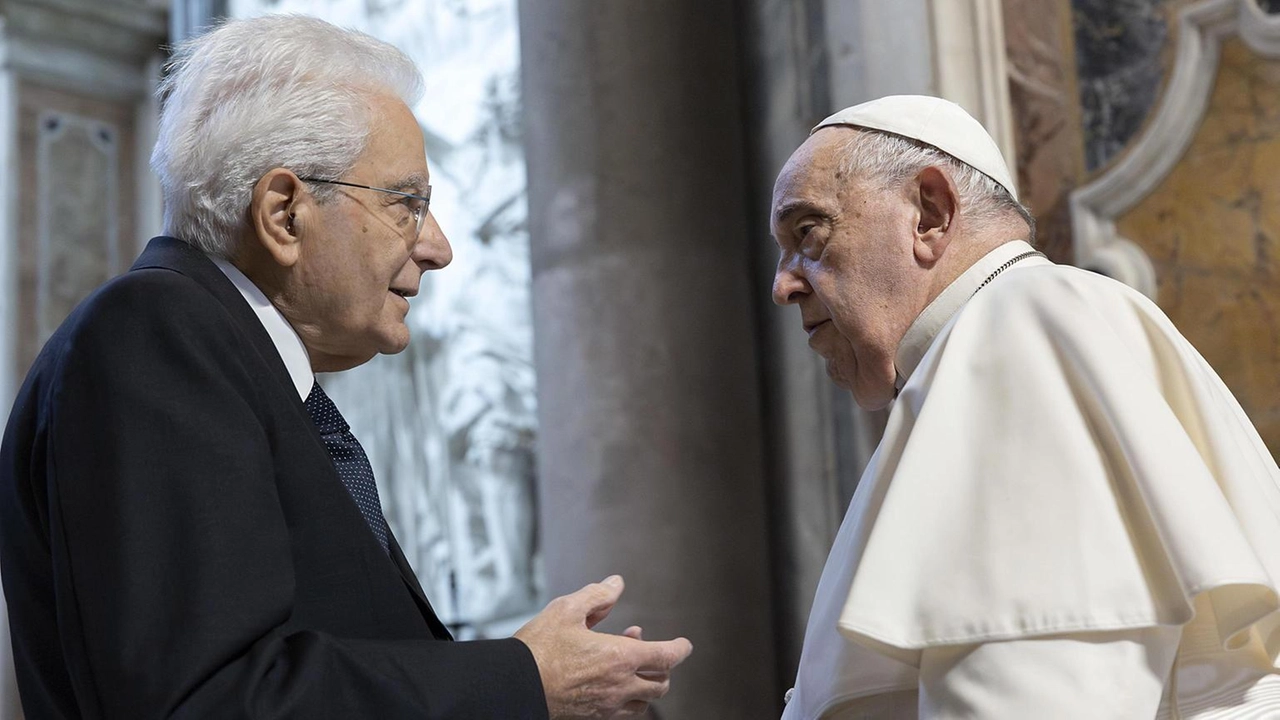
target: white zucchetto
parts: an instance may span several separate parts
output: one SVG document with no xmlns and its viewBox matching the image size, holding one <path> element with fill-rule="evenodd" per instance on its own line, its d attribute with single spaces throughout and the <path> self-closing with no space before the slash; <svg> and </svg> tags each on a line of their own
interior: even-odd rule
<svg viewBox="0 0 1280 720">
<path fill-rule="evenodd" d="M 980 123 L 957 104 L 940 98 L 915 95 L 895 95 L 881 98 L 844 109 L 828 117 L 812 129 L 811 134 L 824 127 L 844 125 L 865 128 L 895 134 L 927 144 L 978 170 L 1006 189 L 1016 201 L 1018 196 L 1014 180 L 996 143 Z"/>
</svg>

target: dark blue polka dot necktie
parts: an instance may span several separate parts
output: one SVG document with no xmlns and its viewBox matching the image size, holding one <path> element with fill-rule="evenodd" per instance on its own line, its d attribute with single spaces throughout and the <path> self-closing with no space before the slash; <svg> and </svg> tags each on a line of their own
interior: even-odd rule
<svg viewBox="0 0 1280 720">
<path fill-rule="evenodd" d="M 318 383 L 314 384 L 304 404 L 317 428 L 341 480 L 355 502 L 384 551 L 389 553 L 388 526 L 380 506 L 379 497 L 371 466 L 364 451 L 335 405 Z"/>
</svg>

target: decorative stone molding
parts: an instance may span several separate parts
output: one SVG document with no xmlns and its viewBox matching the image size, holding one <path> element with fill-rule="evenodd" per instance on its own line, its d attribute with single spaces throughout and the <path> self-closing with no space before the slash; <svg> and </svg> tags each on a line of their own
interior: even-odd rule
<svg viewBox="0 0 1280 720">
<path fill-rule="evenodd" d="M 1120 161 L 1092 182 L 1073 192 L 1070 199 L 1076 264 L 1121 280 L 1154 299 L 1158 288 L 1154 266 L 1142 248 L 1117 233 L 1116 220 L 1148 196 L 1170 173 L 1186 152 L 1206 112 L 1217 73 L 1222 41 L 1236 33 L 1256 52 L 1268 58 L 1280 57 L 1280 18 L 1262 12 L 1255 0 L 1203 0 L 1184 9 L 1180 14 L 1177 55 L 1169 84 L 1146 132 Z"/>
<path fill-rule="evenodd" d="M 79 94 L 116 100 L 133 101 L 146 97 L 154 89 L 148 83 L 148 64 L 156 54 L 156 48 L 168 40 L 167 12 L 162 4 L 131 0 L 7 0 L 2 7 L 10 51 L 6 60 L 20 77 Z"/>
<path fill-rule="evenodd" d="M 1280 57 L 1280 14 L 1265 12 L 1257 0 L 1242 0 L 1242 6 L 1239 16 L 1239 34 L 1246 44 L 1257 53 L 1265 57 Z"/>
<path fill-rule="evenodd" d="M 797 87 L 806 103 L 817 102 L 823 105 L 816 119 L 842 108 L 890 94 L 935 94 L 933 51 L 931 44 L 922 42 L 917 33 L 903 33 L 902 28 L 929 28 L 931 0 L 820 0 L 820 31 L 809 38 L 795 32 L 767 43 L 791 44 L 800 65 L 813 64 L 808 72 L 798 66 Z M 787 0 L 791 6 L 813 6 L 817 0 Z M 753 0 L 758 6 L 783 5 L 775 0 Z"/>
<path fill-rule="evenodd" d="M 929 10 L 933 39 L 934 77 L 937 94 L 962 106 L 979 120 L 996 141 L 1007 163 L 1011 168 L 1016 167 L 1016 151 L 1009 85 L 1009 72 L 1001 0 L 929 0 Z"/>
<path fill-rule="evenodd" d="M 79 300 L 108 278 L 123 269 L 119 233 L 119 206 L 118 201 L 120 128 L 103 121 L 66 113 L 47 111 L 40 116 L 37 140 L 37 280 L 36 315 L 41 344 L 47 339 Z"/>
</svg>

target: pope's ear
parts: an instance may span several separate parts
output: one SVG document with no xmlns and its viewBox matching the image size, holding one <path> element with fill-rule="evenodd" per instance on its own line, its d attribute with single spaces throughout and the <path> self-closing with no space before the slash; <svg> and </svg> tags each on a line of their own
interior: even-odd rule
<svg viewBox="0 0 1280 720">
<path fill-rule="evenodd" d="M 931 265 L 937 262 L 945 251 L 951 237 L 951 230 L 959 205 L 958 190 L 948 173 L 936 166 L 930 166 L 921 171 L 916 179 L 915 186 L 919 217 L 914 246 L 916 257 L 922 264 Z"/>
<path fill-rule="evenodd" d="M 283 168 L 275 168 L 262 176 L 253 189 L 249 210 L 250 219 L 257 242 L 280 266 L 290 267 L 297 262 L 300 252 L 300 230 L 305 225 L 301 216 L 308 214 L 313 204 L 304 182 L 291 171 Z"/>
</svg>

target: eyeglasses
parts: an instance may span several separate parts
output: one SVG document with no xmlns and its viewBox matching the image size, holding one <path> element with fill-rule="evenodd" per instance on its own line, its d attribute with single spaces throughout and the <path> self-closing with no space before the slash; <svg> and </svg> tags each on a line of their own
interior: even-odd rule
<svg viewBox="0 0 1280 720">
<path fill-rule="evenodd" d="M 425 189 L 425 195 L 417 195 L 397 190 L 359 184 L 342 181 L 307 177 L 299 177 L 301 181 L 344 186 L 362 189 L 367 189 L 400 196 L 404 198 L 402 202 L 408 209 L 415 223 L 415 229 L 412 237 L 416 239 L 420 236 L 428 212 L 432 188 L 428 184 Z"/>
</svg>

